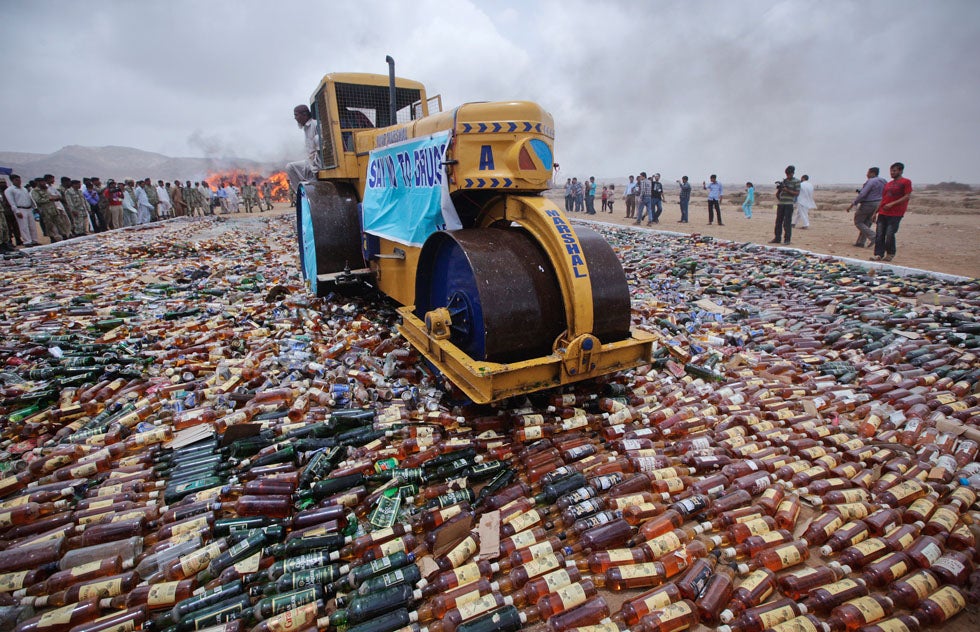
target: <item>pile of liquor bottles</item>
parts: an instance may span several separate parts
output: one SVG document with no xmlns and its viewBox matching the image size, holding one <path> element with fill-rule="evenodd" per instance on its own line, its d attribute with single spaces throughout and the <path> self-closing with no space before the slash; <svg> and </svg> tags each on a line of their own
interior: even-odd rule
<svg viewBox="0 0 980 632">
<path fill-rule="evenodd" d="M 523 629 L 675 632 L 700 626 L 728 631 L 913 631 L 963 619 L 978 585 L 976 541 L 978 424 L 977 285 L 875 275 L 831 261 L 747 246 L 610 231 L 633 283 L 636 325 L 662 336 L 650 366 L 487 408 L 458 403 L 394 332 L 391 309 L 363 299 L 306 297 L 292 267 L 290 225 L 276 221 L 210 241 L 192 242 L 193 232 L 213 229 L 213 221 L 116 236 L 3 269 L 0 408 L 3 448 L 0 483 L 0 628 L 26 632 L 314 630 L 468 632 Z"/>
</svg>

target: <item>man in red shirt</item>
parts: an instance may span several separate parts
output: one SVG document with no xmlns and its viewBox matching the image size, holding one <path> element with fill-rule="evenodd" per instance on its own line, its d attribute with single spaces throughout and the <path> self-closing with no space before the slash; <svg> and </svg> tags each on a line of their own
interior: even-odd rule
<svg viewBox="0 0 980 632">
<path fill-rule="evenodd" d="M 892 261 L 896 252 L 896 244 L 895 235 L 899 228 L 900 223 L 907 209 L 912 190 L 911 181 L 903 177 L 904 163 L 896 162 L 890 166 L 891 181 L 884 186 L 881 201 L 876 212 L 877 216 L 875 247 L 873 261 Z"/>
</svg>

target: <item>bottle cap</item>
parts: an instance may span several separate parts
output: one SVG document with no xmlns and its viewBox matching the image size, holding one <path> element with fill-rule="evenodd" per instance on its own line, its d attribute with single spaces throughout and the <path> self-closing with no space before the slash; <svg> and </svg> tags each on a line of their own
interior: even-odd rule
<svg viewBox="0 0 980 632">
<path fill-rule="evenodd" d="M 418 601 L 422 599 L 423 598 L 423 594 L 421 589 L 416 588 L 412 593 L 412 597 L 414 601 Z"/>
<path fill-rule="evenodd" d="M 734 613 L 730 609 L 726 609 L 721 612 L 719 616 L 719 620 L 726 624 L 730 622 L 734 619 Z M 722 626 L 718 628 L 718 632 L 722 632 L 722 628 L 727 628 L 730 632 L 730 627 L 726 626 Z"/>
<path fill-rule="evenodd" d="M 743 563 L 737 565 L 737 569 L 740 574 L 744 574 L 748 573 L 750 569 L 748 565 Z"/>
<path fill-rule="evenodd" d="M 822 556 L 828 556 L 833 554 L 833 549 L 828 545 L 823 545 L 825 546 L 821 546 L 820 551 Z"/>
<path fill-rule="evenodd" d="M 420 589 L 424 589 L 425 587 L 429 585 L 428 579 L 422 578 L 415 584 L 416 588 Z"/>
<path fill-rule="evenodd" d="M 414 623 L 418 622 L 418 615 L 417 611 L 410 611 L 409 614 L 409 618 L 410 622 Z"/>
<path fill-rule="evenodd" d="M 801 613 L 801 615 L 804 615 L 808 613 L 808 609 L 804 603 L 798 603 Z"/>
<path fill-rule="evenodd" d="M 527 617 L 526 613 L 523 612 L 519 612 L 518 615 L 521 622 L 523 624 L 527 622 Z"/>
</svg>

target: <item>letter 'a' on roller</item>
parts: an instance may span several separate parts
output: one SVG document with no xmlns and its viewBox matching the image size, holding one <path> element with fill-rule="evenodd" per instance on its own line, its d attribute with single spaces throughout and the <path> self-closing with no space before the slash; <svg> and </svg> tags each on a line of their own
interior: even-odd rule
<svg viewBox="0 0 980 632">
<path fill-rule="evenodd" d="M 302 274 L 310 290 L 318 296 L 376 288 L 400 304 L 400 333 L 471 401 L 484 403 L 597 377 L 643 364 L 650 360 L 654 336 L 631 327 L 631 306 L 625 273 L 613 249 L 597 233 L 570 223 L 561 209 L 544 196 L 555 170 L 553 117 L 538 104 L 520 101 L 467 104 L 441 112 L 441 97 L 429 97 L 421 83 L 392 76 L 357 73 L 335 73 L 324 76 L 312 96 L 310 109 L 321 130 L 320 165 L 314 180 L 301 184 L 297 196 L 297 230 Z"/>
</svg>

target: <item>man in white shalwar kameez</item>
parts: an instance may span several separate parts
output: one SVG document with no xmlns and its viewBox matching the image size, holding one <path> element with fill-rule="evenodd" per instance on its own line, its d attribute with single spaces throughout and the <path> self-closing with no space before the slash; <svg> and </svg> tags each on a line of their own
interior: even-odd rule
<svg viewBox="0 0 980 632">
<path fill-rule="evenodd" d="M 803 175 L 801 178 L 800 192 L 796 201 L 796 212 L 794 226 L 798 228 L 805 229 L 809 228 L 809 214 L 816 206 L 814 199 L 814 187 L 809 181 L 808 175 Z"/>
</svg>

